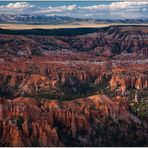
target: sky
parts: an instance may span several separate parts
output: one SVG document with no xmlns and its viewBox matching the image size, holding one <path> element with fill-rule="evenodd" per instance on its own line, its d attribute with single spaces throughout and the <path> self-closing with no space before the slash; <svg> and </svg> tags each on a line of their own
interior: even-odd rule
<svg viewBox="0 0 148 148">
<path fill-rule="evenodd" d="M 0 14 L 25 14 L 40 15 L 55 16 L 53 15 L 63 16 L 67 16 L 77 18 L 84 18 L 105 19 L 140 19 L 138 18 L 148 19 L 148 0 L 134 1 L 113 1 L 109 0 L 111 1 L 100 1 L 102 2 L 96 1 L 51 1 L 47 2 L 39 1 L 11 1 L 1 1 L 0 4 Z"/>
</svg>

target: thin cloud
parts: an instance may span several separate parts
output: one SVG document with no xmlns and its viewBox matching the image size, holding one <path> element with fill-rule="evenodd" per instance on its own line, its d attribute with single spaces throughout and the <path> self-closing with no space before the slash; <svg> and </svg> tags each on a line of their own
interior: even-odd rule
<svg viewBox="0 0 148 148">
<path fill-rule="evenodd" d="M 17 2 L 15 3 L 10 3 L 6 5 L 2 5 L 1 8 L 7 9 L 11 9 L 9 10 L 14 9 L 20 9 L 25 8 L 23 9 L 29 8 L 36 7 L 30 4 L 31 3 L 23 2 Z"/>
<path fill-rule="evenodd" d="M 148 2 L 114 2 L 108 5 L 96 5 L 84 7 L 80 7 L 81 9 L 86 10 L 115 10 L 130 9 L 135 9 L 143 7 L 148 7 Z"/>
<path fill-rule="evenodd" d="M 72 5 L 54 6 L 47 7 L 43 7 L 35 5 L 30 4 L 32 3 L 26 2 L 22 2 L 10 3 L 6 5 L 0 6 L 1 11 L 0 13 L 12 13 L 10 12 L 17 13 L 24 13 L 50 15 L 70 16 L 71 17 L 97 18 L 119 18 L 123 19 L 128 18 L 148 18 L 148 1 L 140 2 L 142 1 L 136 2 L 122 1 L 124 2 L 113 2 L 109 4 L 105 4 L 86 6 L 77 6 L 76 4 Z"/>
</svg>

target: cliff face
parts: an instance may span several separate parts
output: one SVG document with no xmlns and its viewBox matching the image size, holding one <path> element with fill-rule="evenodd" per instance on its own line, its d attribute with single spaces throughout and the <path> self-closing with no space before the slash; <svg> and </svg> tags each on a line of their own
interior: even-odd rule
<svg viewBox="0 0 148 148">
<path fill-rule="evenodd" d="M 108 56 L 116 54 L 127 53 L 137 53 L 137 54 L 141 53 L 146 54 L 147 52 L 148 46 L 147 37 L 145 37 L 148 33 L 146 28 L 135 27 L 120 27 L 112 26 L 105 30 L 101 31 L 97 33 L 90 34 L 83 36 L 78 36 L 74 45 L 77 48 L 85 51 L 89 51 L 99 53 Z"/>
<path fill-rule="evenodd" d="M 135 27 L 129 26 L 112 26 L 105 29 L 101 29 L 97 32 L 85 35 L 80 35 L 71 37 L 67 36 L 63 37 L 55 36 L 46 36 L 28 35 L 22 36 L 24 35 L 0 35 L 0 51 L 1 55 L 8 55 L 23 56 L 27 57 L 32 56 L 40 56 L 46 54 L 50 51 L 55 50 L 61 51 L 62 49 L 70 51 L 76 51 L 89 52 L 89 54 L 95 55 L 97 54 L 108 57 L 116 55 L 123 53 L 132 54 L 130 53 L 136 54 L 140 54 L 147 55 L 148 51 L 148 42 L 147 38 L 148 32 L 147 26 L 139 26 Z"/>
<path fill-rule="evenodd" d="M 147 112 L 148 80 L 147 47 L 148 43 L 145 37 L 148 33 L 146 27 L 120 27 L 113 26 L 99 31 L 95 33 L 84 35 L 65 37 L 54 36 L 20 35 L 0 35 L 0 98 L 0 145 L 3 146 L 147 146 Z"/>
<path fill-rule="evenodd" d="M 71 146 L 76 146 L 103 145 L 107 145 L 107 140 L 111 139 L 111 130 L 113 135 L 120 131 L 116 131 L 121 129 L 116 127 L 121 121 L 121 126 L 125 127 L 125 131 L 120 135 L 125 136 L 130 134 L 127 127 L 134 123 L 134 126 L 137 126 L 141 124 L 140 120 L 127 111 L 124 106 L 118 104 L 113 101 L 109 98 L 103 95 L 104 96 L 92 96 L 87 98 L 79 99 L 72 101 L 63 102 L 59 101 L 53 101 L 43 100 L 38 102 L 33 99 L 27 98 L 17 98 L 11 101 L 11 100 L 0 99 L 0 142 L 2 146 Z M 113 143 L 110 145 L 120 145 L 125 144 L 129 142 L 126 137 L 124 140 L 120 142 L 115 140 L 112 141 L 108 141 L 108 143 Z M 110 132 L 106 132 L 106 139 L 104 142 L 103 135 L 104 129 Z M 141 140 L 138 136 L 135 141 L 130 143 L 133 145 Z M 136 128 L 136 132 L 140 132 L 141 129 Z M 146 139 L 145 133 L 141 133 Z M 93 141 L 89 140 L 94 137 Z M 116 125 L 113 123 L 116 122 Z"/>
<path fill-rule="evenodd" d="M 123 69 L 124 68 L 116 68 L 113 70 L 112 77 L 110 80 L 109 84 L 110 86 L 110 88 L 113 92 L 113 90 L 117 89 L 122 92 L 124 92 L 129 89 L 135 89 L 140 90 L 147 89 L 148 87 L 148 74 L 146 68 L 147 70 L 147 65 L 143 65 L 143 67 L 139 69 L 139 68 L 136 64 L 136 68 L 134 65 L 132 66 L 131 66 L 127 68 L 127 67 Z M 135 68 L 133 68 L 134 66 Z"/>
<path fill-rule="evenodd" d="M 43 98 L 53 97 L 53 99 L 61 97 L 69 98 L 70 99 L 71 97 L 76 98 L 85 96 L 97 91 L 103 91 L 107 89 L 112 92 L 123 92 L 123 93 L 127 90 L 132 89 L 136 89 L 140 91 L 148 88 L 148 68 L 147 64 L 136 64 L 128 63 L 128 67 L 127 65 L 111 67 L 113 66 L 108 66 L 109 64 L 102 64 L 90 62 L 91 63 L 76 63 L 72 61 L 69 63 L 62 61 L 58 63 L 56 61 L 48 60 L 48 56 L 43 58 L 21 59 L 17 59 L 14 61 L 8 61 L 5 59 L 1 62 L 0 77 L 0 89 L 2 97 L 11 98 L 18 96 L 42 97 Z"/>
<path fill-rule="evenodd" d="M 68 93 L 74 94 L 75 93 L 84 93 L 93 87 L 90 85 L 94 84 L 96 79 L 100 77 L 100 82 L 102 77 L 100 76 L 105 75 L 104 70 L 99 66 L 90 64 L 84 65 L 86 64 L 77 64 L 71 65 L 52 63 L 52 61 L 48 63 L 44 62 L 42 58 L 40 62 L 39 62 L 33 59 L 28 62 L 24 60 L 19 60 L 15 62 L 9 62 L 5 60 L 1 65 L 0 76 L 0 81 L 1 91 L 4 95 L 9 94 L 15 96 L 31 95 L 32 97 L 40 95 L 43 95 L 43 97 L 54 94 L 60 95 Z"/>
<path fill-rule="evenodd" d="M 132 67 L 129 72 L 129 70 L 124 70 L 121 72 L 120 73 L 120 69 L 116 68 L 118 69 L 117 71 L 113 71 L 112 77 L 109 83 L 110 87 L 112 91 L 116 89 L 117 89 L 122 92 L 124 92 L 129 89 L 135 89 L 140 90 L 147 89 L 148 87 L 148 75 L 146 71 L 146 69 L 145 71 L 143 67 L 143 73 L 141 70 L 140 73 L 137 69 L 137 71 L 132 71 Z M 145 68 L 147 67 L 146 65 Z"/>
</svg>

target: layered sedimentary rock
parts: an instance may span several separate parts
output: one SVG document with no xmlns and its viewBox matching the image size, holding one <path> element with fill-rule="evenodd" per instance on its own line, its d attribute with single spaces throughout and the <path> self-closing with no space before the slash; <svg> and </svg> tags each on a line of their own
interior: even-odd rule
<svg viewBox="0 0 148 148">
<path fill-rule="evenodd" d="M 110 26 L 112 27 L 103 28 L 98 31 L 99 32 L 92 33 L 85 35 L 79 35 L 70 37 L 68 36 L 63 37 L 55 36 L 50 36 L 28 35 L 0 35 L 0 51 L 1 55 L 7 55 L 22 56 L 29 57 L 34 55 L 36 56 L 40 56 L 45 54 L 49 54 L 47 53 L 52 50 L 61 51 L 61 50 L 89 52 L 89 54 L 106 56 L 108 57 L 123 53 L 131 54 L 131 53 L 139 55 L 140 54 L 147 55 L 148 51 L 148 42 L 147 38 L 148 32 L 147 26 Z"/>
<path fill-rule="evenodd" d="M 128 127 L 133 124 L 137 133 L 141 133 L 143 137 L 147 139 L 147 135 L 145 132 L 141 132 L 142 128 L 137 129 L 140 127 L 141 121 L 126 110 L 123 104 L 122 105 L 115 102 L 106 96 L 101 96 L 97 95 L 81 99 L 77 99 L 73 101 L 67 101 L 63 102 L 59 101 L 47 101 L 49 100 L 36 101 L 32 98 L 18 98 L 11 100 L 0 99 L 0 142 L 1 146 L 71 146 L 90 146 L 108 145 L 109 143 L 112 145 L 132 145 L 137 144 L 141 141 L 144 146 L 146 142 L 138 136 L 134 142 L 131 140 L 135 137 L 131 133 L 130 135 Z M 105 141 L 110 139 L 115 133 L 123 131 L 116 137 L 117 139 L 121 136 L 127 136 L 123 141 L 120 141 L 113 139 L 113 141 Z M 106 129 L 106 139 L 104 142 L 104 137 L 103 133 L 105 132 Z M 128 134 L 133 137 L 129 140 L 128 139 Z M 119 123 L 121 127 L 117 128 Z M 93 137 L 93 141 L 89 140 Z"/>
<path fill-rule="evenodd" d="M 60 36 L 19 35 L 0 35 L 0 98 L 0 146 L 147 146 L 147 102 L 148 88 L 147 39 L 147 28 L 143 26 L 142 27 L 120 26 L 115 26 L 107 28 L 100 29 L 100 31 L 90 34 L 66 37 Z M 107 96 L 103 95 L 94 95 L 96 94 L 106 94 Z"/>
<path fill-rule="evenodd" d="M 75 99 L 80 96 L 87 95 L 87 93 L 92 93 L 98 90 L 104 92 L 104 90 L 108 89 L 106 93 L 113 92 L 124 92 L 129 89 L 135 89 L 140 91 L 148 88 L 148 68 L 147 64 L 136 64 L 128 63 L 128 66 L 114 66 L 116 67 L 111 66 L 111 62 L 107 64 L 97 63 L 92 62 L 88 63 L 74 63 L 76 62 L 66 63 L 65 61 L 61 61 L 61 63 L 56 63 L 56 61 L 48 61 L 48 57 L 45 57 L 44 60 L 41 58 L 33 58 L 25 61 L 25 59 L 17 59 L 12 61 L 8 61 L 4 58 L 2 63 L 1 61 L 0 78 L 0 88 L 1 96 L 11 98 L 18 96 L 26 96 L 47 98 L 53 96 L 54 99 L 63 96 L 69 98 L 73 95 Z"/>
<path fill-rule="evenodd" d="M 75 64 L 58 63 L 50 61 L 49 60 L 47 64 L 44 60 L 46 59 L 48 60 L 47 56 L 43 59 L 39 59 L 41 61 L 37 61 L 38 59 L 32 59 L 28 61 L 18 59 L 14 62 L 10 61 L 3 60 L 5 61 L 1 64 L 0 75 L 0 79 L 1 93 L 2 91 L 1 96 L 9 95 L 9 94 L 13 96 L 22 96 L 27 94 L 28 95 L 34 97 L 34 96 L 38 96 L 38 94 L 43 95 L 44 98 L 47 95 L 51 95 L 56 93 L 57 96 L 60 95 L 68 93 L 70 94 L 79 93 L 84 93 L 87 91 L 91 90 L 93 88 L 91 88 L 93 84 L 101 82 L 103 78 L 103 76 L 107 77 L 107 74 L 105 73 L 105 69 L 100 66 L 93 64 L 83 64 L 79 63 Z"/>
<path fill-rule="evenodd" d="M 92 62 L 88 63 L 76 63 L 72 62 L 67 64 L 65 61 L 61 61 L 61 63 L 56 63 L 56 61 L 46 61 L 49 57 L 45 57 L 44 60 L 41 58 L 33 58 L 27 61 L 18 59 L 14 61 L 8 61 L 4 59 L 4 62 L 1 62 L 0 76 L 1 96 L 6 96 L 10 98 L 17 96 L 22 96 L 41 97 L 45 98 L 54 95 L 54 97 L 63 96 L 67 95 L 67 97 L 73 96 L 78 97 L 74 95 L 85 94 L 88 92 L 92 93 L 100 89 L 100 91 L 108 88 L 108 91 L 112 91 L 124 92 L 129 89 L 143 90 L 148 88 L 148 68 L 147 64 L 136 64 L 128 63 L 128 66 L 108 66 L 109 64 L 96 63 Z"/>
<path fill-rule="evenodd" d="M 144 66 L 140 68 L 140 65 L 139 67 L 134 65 L 133 66 L 122 68 L 116 68 L 114 69 L 112 74 L 112 78 L 111 78 L 109 83 L 111 90 L 119 89 L 120 91 L 124 92 L 130 88 L 131 89 L 135 89 L 140 90 L 147 89 L 148 87 L 148 80 L 147 65 L 142 65 Z"/>
</svg>

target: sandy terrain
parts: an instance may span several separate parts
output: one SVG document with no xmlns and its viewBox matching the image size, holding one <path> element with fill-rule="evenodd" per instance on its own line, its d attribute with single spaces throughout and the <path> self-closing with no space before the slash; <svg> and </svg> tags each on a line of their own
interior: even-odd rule
<svg viewBox="0 0 148 148">
<path fill-rule="evenodd" d="M 7 29 L 33 29 L 37 28 L 42 29 L 54 29 L 58 28 L 56 29 L 63 28 L 85 28 L 90 27 L 90 28 L 105 27 L 110 25 L 108 24 L 87 24 L 73 25 L 69 24 L 63 25 L 36 25 L 20 24 L 0 24 L 0 28 Z"/>
<path fill-rule="evenodd" d="M 112 25 L 138 25 L 136 24 L 121 24 L 115 23 L 117 24 L 77 24 L 75 25 L 71 24 L 67 24 L 63 25 L 65 24 L 61 25 L 63 24 L 59 25 L 36 25 L 20 24 L 0 24 L 0 28 L 6 29 L 10 29 L 14 30 L 13 29 L 15 30 L 20 29 L 18 30 L 22 29 L 20 30 L 27 29 L 37 29 L 35 28 L 42 29 L 52 29 L 67 28 L 88 28 L 86 27 L 90 28 L 94 28 L 105 27 Z M 148 25 L 148 24 L 137 24 L 140 25 Z"/>
</svg>

